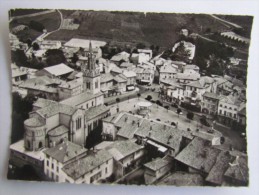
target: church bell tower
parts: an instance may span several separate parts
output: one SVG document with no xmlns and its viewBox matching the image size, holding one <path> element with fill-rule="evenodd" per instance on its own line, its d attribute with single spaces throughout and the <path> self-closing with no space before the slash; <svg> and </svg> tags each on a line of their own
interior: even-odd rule
<svg viewBox="0 0 259 195">
<path fill-rule="evenodd" d="M 100 71 L 96 66 L 96 58 L 94 54 L 93 53 L 91 41 L 90 40 L 89 47 L 89 51 L 87 55 L 88 61 L 87 59 L 87 63 L 83 63 L 81 67 L 81 69 L 83 73 L 83 91 L 87 91 L 93 94 L 96 94 L 100 92 Z"/>
</svg>

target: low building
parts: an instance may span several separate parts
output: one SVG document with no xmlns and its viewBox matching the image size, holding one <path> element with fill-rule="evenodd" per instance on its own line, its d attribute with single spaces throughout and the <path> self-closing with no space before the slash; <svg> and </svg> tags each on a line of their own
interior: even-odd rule
<svg viewBox="0 0 259 195">
<path fill-rule="evenodd" d="M 238 110 L 242 102 L 240 100 L 238 95 L 234 95 L 233 94 L 226 96 L 222 98 L 219 102 L 218 111 L 218 118 L 219 122 L 220 122 L 226 125 L 231 125 L 233 121 L 237 121 L 238 119 Z"/>
<path fill-rule="evenodd" d="M 76 161 L 64 166 L 62 169 L 63 173 L 64 171 L 64 176 L 65 182 L 74 183 L 78 184 L 83 183 L 89 184 L 92 183 L 96 183 L 101 180 L 109 177 L 113 174 L 114 170 L 114 163 L 113 158 L 111 154 L 105 150 L 100 150 L 102 151 L 94 152 L 93 150 L 93 153 L 86 156 Z"/>
<path fill-rule="evenodd" d="M 185 49 L 186 50 L 190 53 L 189 54 L 188 60 L 193 60 L 194 56 L 195 56 L 196 46 L 190 42 L 182 41 L 181 41 L 177 43 L 173 46 L 172 51 L 173 52 L 177 51 L 176 50 L 180 45 L 181 43 Z"/>
<path fill-rule="evenodd" d="M 120 178 L 130 171 L 131 170 L 139 166 L 139 164 L 143 158 L 145 153 L 144 148 L 144 147 L 137 144 L 130 140 L 127 140 L 123 141 L 116 141 L 108 146 L 105 150 L 106 150 L 111 154 L 114 159 L 114 174 L 116 178 Z"/>
<path fill-rule="evenodd" d="M 152 69 L 147 68 L 147 69 L 139 67 L 136 68 L 132 70 L 136 73 L 136 82 L 142 84 L 147 84 L 151 85 L 152 84 L 154 79 L 155 71 Z"/>
<path fill-rule="evenodd" d="M 130 70 L 123 70 L 122 73 L 127 79 L 127 90 L 133 90 L 129 87 L 133 87 L 134 90 L 135 88 L 136 80 L 136 76 L 137 76 L 135 72 Z"/>
<path fill-rule="evenodd" d="M 62 46 L 60 41 L 52 40 L 42 40 L 44 41 L 39 42 L 40 48 L 41 49 L 45 50 L 52 49 L 60 49 L 61 47 Z"/>
<path fill-rule="evenodd" d="M 130 54 L 124 51 L 122 52 L 121 52 L 113 56 L 112 57 L 110 60 L 112 62 L 116 64 L 117 65 L 119 65 L 124 62 L 129 62 L 129 60 Z"/>
<path fill-rule="evenodd" d="M 60 182 L 65 182 L 66 180 L 66 175 L 63 171 L 63 167 L 75 161 L 77 161 L 83 157 L 87 155 L 87 151 L 84 147 L 80 146 L 68 141 L 64 141 L 64 142 L 55 146 L 51 148 L 46 149 L 44 152 L 45 156 L 44 165 L 44 172 L 48 179 L 53 181 Z"/>
<path fill-rule="evenodd" d="M 161 83 L 162 78 L 163 79 L 175 79 L 176 74 L 178 73 L 178 67 L 176 67 L 172 65 L 165 65 L 161 66 L 159 73 L 160 73 L 159 79 Z"/>
<path fill-rule="evenodd" d="M 154 183 L 156 181 L 170 172 L 172 165 L 172 163 L 168 160 L 160 158 L 157 158 L 153 160 L 152 161 L 145 164 L 144 165 L 145 169 L 144 176 L 145 180 L 145 184 L 149 185 Z"/>
<path fill-rule="evenodd" d="M 200 74 L 194 71 L 195 72 L 182 73 L 178 73 L 175 75 L 175 79 L 178 83 L 183 84 L 184 84 L 188 83 L 192 81 L 196 81 L 200 79 Z"/>
<path fill-rule="evenodd" d="M 18 69 L 14 69 L 10 70 L 12 71 L 12 84 L 15 85 L 19 84 L 23 81 L 25 81 L 28 77 L 28 76 L 27 72 L 22 70 L 23 69 L 16 68 Z"/>
<path fill-rule="evenodd" d="M 64 79 L 71 74 L 74 70 L 66 65 L 62 63 L 57 65 L 56 65 L 44 68 L 45 69 L 40 70 L 35 74 L 38 76 L 46 76 L 54 78 L 62 78 Z"/>
<path fill-rule="evenodd" d="M 201 112 L 205 113 L 206 114 L 211 114 L 216 115 L 218 111 L 218 105 L 219 101 L 221 98 L 222 97 L 216 94 L 217 93 L 205 92 L 203 95 L 203 100 L 201 104 Z"/>
<path fill-rule="evenodd" d="M 83 82 L 82 78 L 81 78 L 66 82 L 62 81 L 62 82 L 58 87 L 59 100 L 63 100 L 71 97 L 74 96 L 81 94 L 83 90 Z"/>
</svg>

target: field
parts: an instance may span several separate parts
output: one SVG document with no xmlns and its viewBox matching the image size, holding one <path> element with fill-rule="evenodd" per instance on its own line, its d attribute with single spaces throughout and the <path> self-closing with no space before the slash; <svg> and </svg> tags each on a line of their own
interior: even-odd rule
<svg viewBox="0 0 259 195">
<path fill-rule="evenodd" d="M 127 43 L 132 44 L 143 43 L 147 45 L 158 45 L 161 47 L 166 47 L 170 46 L 179 39 L 179 31 L 183 28 L 192 29 L 189 31 L 202 34 L 208 31 L 214 32 L 223 30 L 227 30 L 226 26 L 215 20 L 211 17 L 207 15 L 189 14 L 179 14 L 157 13 L 148 13 L 146 14 L 138 12 L 112 12 L 102 11 L 98 12 L 92 11 L 77 11 L 73 12 L 70 10 L 61 10 L 65 18 L 77 18 L 81 23 L 79 29 L 74 31 L 57 31 L 46 38 L 56 40 L 57 39 L 65 41 L 69 40 L 72 37 L 88 38 L 101 40 L 109 42 L 112 44 L 123 44 Z"/>
</svg>

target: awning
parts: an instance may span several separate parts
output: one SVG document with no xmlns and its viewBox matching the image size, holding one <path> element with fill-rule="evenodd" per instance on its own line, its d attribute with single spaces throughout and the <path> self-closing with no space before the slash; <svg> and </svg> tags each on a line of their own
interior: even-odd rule
<svg viewBox="0 0 259 195">
<path fill-rule="evenodd" d="M 133 86 L 127 86 L 127 89 L 130 90 L 134 90 L 136 88 Z"/>
<path fill-rule="evenodd" d="M 147 143 L 149 143 L 149 144 L 154 146 L 154 147 L 158 148 L 158 151 L 160 151 L 164 153 L 165 152 L 168 150 L 167 148 L 156 143 L 150 140 L 148 140 Z"/>
<path fill-rule="evenodd" d="M 142 78 L 141 82 L 146 83 L 150 83 L 150 80 L 143 80 Z"/>
</svg>

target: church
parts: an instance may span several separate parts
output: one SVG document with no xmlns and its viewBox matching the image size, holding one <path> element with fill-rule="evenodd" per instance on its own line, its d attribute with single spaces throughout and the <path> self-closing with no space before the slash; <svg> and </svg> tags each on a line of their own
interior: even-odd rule
<svg viewBox="0 0 259 195">
<path fill-rule="evenodd" d="M 83 92 L 77 95 L 58 102 L 51 100 L 39 98 L 37 100 L 33 105 L 33 111 L 29 115 L 29 119 L 24 121 L 25 132 L 24 139 L 24 148 L 31 151 L 36 151 L 46 147 L 52 147 L 66 140 L 82 146 L 86 146 L 86 139 L 91 132 L 101 125 L 101 120 L 109 115 L 110 111 L 109 108 L 104 105 L 104 96 L 100 89 L 100 72 L 96 64 L 96 58 L 92 50 L 91 41 L 90 44 L 86 62 L 80 67 L 83 74 Z"/>
</svg>

